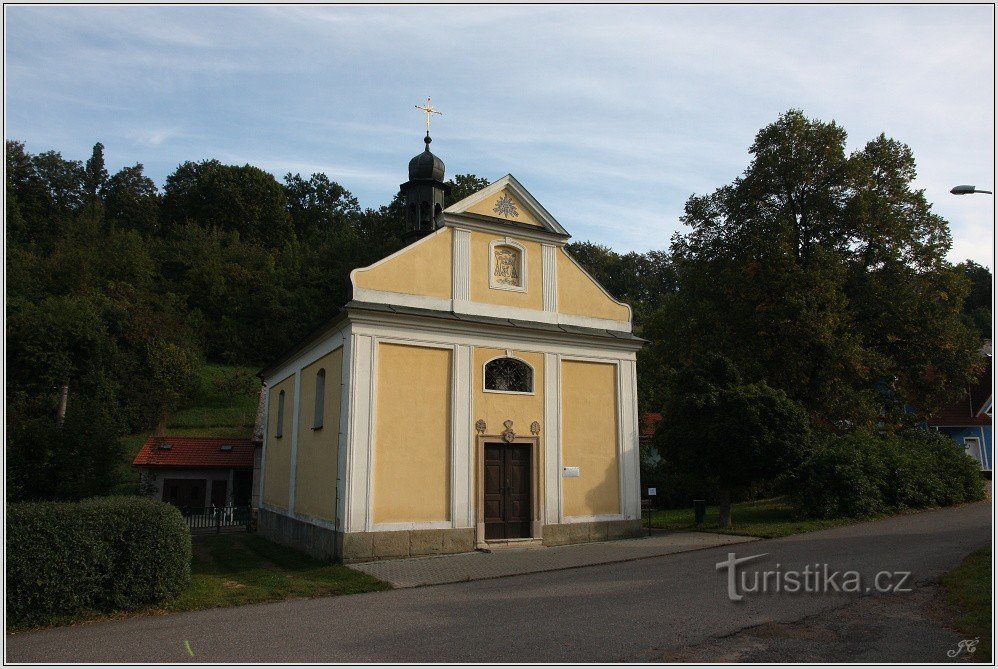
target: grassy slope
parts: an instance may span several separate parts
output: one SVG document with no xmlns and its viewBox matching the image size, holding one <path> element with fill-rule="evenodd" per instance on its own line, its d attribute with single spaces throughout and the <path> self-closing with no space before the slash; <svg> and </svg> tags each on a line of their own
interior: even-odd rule
<svg viewBox="0 0 998 669">
<path fill-rule="evenodd" d="M 783 497 L 732 504 L 732 529 L 722 529 L 718 528 L 718 506 L 708 507 L 704 524 L 698 528 L 694 522 L 694 513 L 692 509 L 675 509 L 654 511 L 652 518 L 653 527 L 671 530 L 697 530 L 770 538 L 780 537 L 798 533 L 809 532 L 862 521 L 865 519 L 844 518 L 817 520 L 812 519 L 802 520 L 794 518 L 792 504 Z"/>
<path fill-rule="evenodd" d="M 203 367 L 200 393 L 191 399 L 190 403 L 172 415 L 167 424 L 168 431 L 176 430 L 178 434 L 194 434 L 200 432 L 198 436 L 247 437 L 251 436 L 256 414 L 260 382 L 256 375 L 257 369 L 253 367 L 210 364 Z"/>
<path fill-rule="evenodd" d="M 260 382 L 256 375 L 257 367 L 209 364 L 202 367 L 200 391 L 168 419 L 165 435 L 246 438 L 251 437 L 256 416 Z M 131 464 L 142 445 L 153 431 L 123 437 L 124 455 L 123 460 L 116 473 L 116 493 L 131 494 L 137 491 L 137 474 Z"/>
<path fill-rule="evenodd" d="M 992 582 L 991 578 L 992 546 L 986 546 L 970 554 L 960 566 L 944 575 L 941 581 L 947 592 L 947 599 L 963 614 L 957 623 L 957 629 L 969 639 L 980 638 L 980 643 L 971 659 L 980 662 L 990 662 L 992 654 L 991 610 L 992 598 Z"/>
</svg>

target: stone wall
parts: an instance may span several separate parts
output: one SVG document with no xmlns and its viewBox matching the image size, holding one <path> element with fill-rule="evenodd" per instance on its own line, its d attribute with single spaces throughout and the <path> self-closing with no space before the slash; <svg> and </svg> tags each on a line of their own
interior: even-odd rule
<svg viewBox="0 0 998 669">
<path fill-rule="evenodd" d="M 475 532 L 474 528 L 343 533 L 264 509 L 259 509 L 258 530 L 261 535 L 271 540 L 322 560 L 341 560 L 345 563 L 397 558 L 469 552 L 475 550 Z M 635 537 L 643 534 L 641 519 L 621 521 L 603 521 L 547 525 L 543 526 L 543 545 L 548 546 L 575 544 Z"/>
<path fill-rule="evenodd" d="M 339 559 L 342 534 L 334 530 L 261 508 L 258 512 L 258 531 L 260 535 L 270 540 L 305 553 L 317 559 L 333 561 Z"/>
<path fill-rule="evenodd" d="M 641 519 L 619 521 L 604 521 L 558 524 L 547 525 L 543 526 L 543 545 L 548 546 L 554 546 L 620 539 L 641 536 L 642 532 Z"/>
<path fill-rule="evenodd" d="M 460 529 L 420 530 L 348 533 L 343 536 L 343 545 L 342 558 L 344 562 L 356 562 L 383 559 L 469 552 L 475 549 L 475 539 L 474 528 Z"/>
</svg>

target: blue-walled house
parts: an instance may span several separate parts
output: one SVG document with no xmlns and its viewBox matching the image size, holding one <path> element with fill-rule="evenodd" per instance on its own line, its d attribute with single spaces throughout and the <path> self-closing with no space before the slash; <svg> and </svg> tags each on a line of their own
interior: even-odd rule
<svg viewBox="0 0 998 669">
<path fill-rule="evenodd" d="M 993 407 L 992 362 L 991 349 L 989 345 L 983 352 L 987 360 L 985 370 L 975 384 L 971 385 L 961 399 L 939 409 L 928 421 L 929 428 L 937 430 L 950 436 L 966 453 L 980 462 L 982 471 L 992 472 L 993 464 Z"/>
</svg>

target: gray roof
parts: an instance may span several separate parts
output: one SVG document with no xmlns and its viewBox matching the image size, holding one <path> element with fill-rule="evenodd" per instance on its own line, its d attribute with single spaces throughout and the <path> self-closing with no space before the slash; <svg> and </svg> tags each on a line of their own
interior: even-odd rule
<svg viewBox="0 0 998 669">
<path fill-rule="evenodd" d="M 637 343 L 643 343 L 647 341 L 628 332 L 560 324 L 546 323 L 459 313 L 454 312 L 352 300 L 344 306 L 346 310 L 361 310 L 433 318 L 452 321 L 491 325 L 528 330 L 576 334 Z"/>
</svg>

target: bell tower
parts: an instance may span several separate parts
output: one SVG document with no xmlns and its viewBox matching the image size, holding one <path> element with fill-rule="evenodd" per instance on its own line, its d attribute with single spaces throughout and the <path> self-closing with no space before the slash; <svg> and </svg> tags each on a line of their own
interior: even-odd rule
<svg viewBox="0 0 998 669">
<path fill-rule="evenodd" d="M 449 193 L 450 187 L 443 182 L 445 171 L 444 162 L 432 153 L 429 147 L 432 141 L 429 132 L 431 114 L 441 114 L 431 106 L 429 97 L 425 106 L 415 106 L 425 112 L 427 125 L 424 151 L 410 160 L 408 170 L 409 180 L 400 186 L 405 208 L 405 229 L 403 238 L 406 243 L 411 243 L 437 229 L 444 204 L 444 196 Z"/>
</svg>

